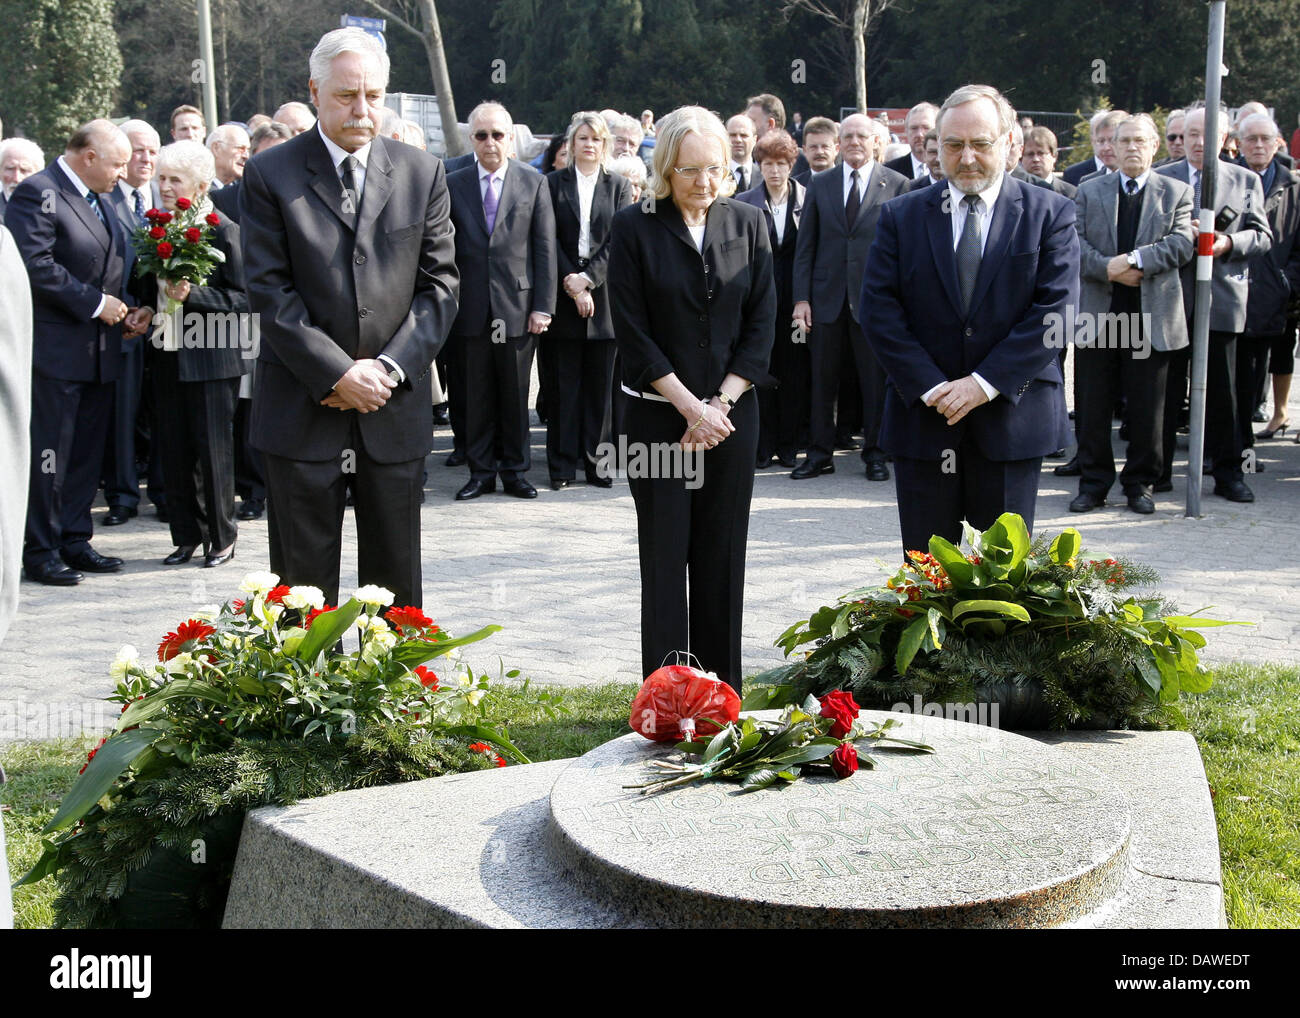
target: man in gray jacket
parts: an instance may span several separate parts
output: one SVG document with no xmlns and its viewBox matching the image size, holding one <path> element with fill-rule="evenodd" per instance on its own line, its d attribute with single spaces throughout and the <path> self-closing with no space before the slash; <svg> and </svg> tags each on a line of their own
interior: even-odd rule
<svg viewBox="0 0 1300 1018">
<path fill-rule="evenodd" d="M 1245 481 L 1242 461 L 1244 442 L 1236 411 L 1235 370 L 1237 339 L 1246 326 L 1250 261 L 1271 249 L 1272 234 L 1264 213 L 1264 195 L 1259 174 L 1244 167 L 1218 160 L 1214 202 L 1214 238 L 1205 429 L 1205 455 L 1213 464 L 1215 494 L 1235 502 L 1254 502 L 1254 494 Z M 1197 216 L 1201 197 L 1201 174 L 1206 154 L 1215 159 L 1225 140 L 1229 124 L 1225 113 L 1218 118 L 1218 138 L 1206 140 L 1204 107 L 1188 110 L 1184 126 L 1186 159 L 1158 168 L 1158 173 L 1192 185 Z M 1170 365 L 1163 432 L 1164 466 L 1158 490 L 1172 490 L 1171 471 L 1178 415 L 1186 387 L 1187 358 L 1183 356 Z M 1189 323 L 1193 317 L 1195 258 L 1183 270 L 1184 303 Z"/>
<path fill-rule="evenodd" d="M 1162 471 L 1162 421 L 1167 376 L 1172 353 L 1189 345 L 1179 269 L 1194 255 L 1191 186 L 1149 171 L 1160 139 L 1152 118 L 1142 113 L 1119 122 L 1114 143 L 1120 161 L 1118 172 L 1086 179 L 1078 188 L 1076 225 L 1081 243 L 1081 313 L 1072 338 L 1076 344 L 1075 401 L 1081 475 L 1078 495 L 1070 504 L 1071 511 L 1082 512 L 1101 507 L 1116 476 L 1111 437 L 1112 410 L 1122 392 L 1128 411 L 1129 450 L 1120 480 L 1130 509 L 1142 515 L 1154 512 L 1152 489 Z"/>
</svg>

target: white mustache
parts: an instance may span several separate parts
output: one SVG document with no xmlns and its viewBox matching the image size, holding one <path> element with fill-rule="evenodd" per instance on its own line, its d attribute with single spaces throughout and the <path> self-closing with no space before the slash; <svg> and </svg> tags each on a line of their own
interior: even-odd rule
<svg viewBox="0 0 1300 1018">
<path fill-rule="evenodd" d="M 342 129 L 362 129 L 375 130 L 375 123 L 368 117 L 364 117 L 356 120 L 349 120 L 342 125 Z"/>
</svg>

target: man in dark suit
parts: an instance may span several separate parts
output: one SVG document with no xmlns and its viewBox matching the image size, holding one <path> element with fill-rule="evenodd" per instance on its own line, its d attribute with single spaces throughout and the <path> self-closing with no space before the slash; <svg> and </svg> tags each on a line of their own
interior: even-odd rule
<svg viewBox="0 0 1300 1018">
<path fill-rule="evenodd" d="M 1043 188 L 1018 183 L 1003 172 L 1013 113 L 1003 96 L 990 86 L 967 85 L 951 94 L 940 111 L 938 129 L 947 181 L 885 205 L 867 265 L 860 299 L 866 336 L 889 377 L 881 444 L 894 458 L 903 549 L 925 549 L 932 534 L 960 541 L 963 519 L 983 530 L 1005 511 L 1020 513 L 1032 531 L 1041 457 L 1065 444 L 1068 432 L 1057 353 L 1044 338 L 1049 323 L 1078 302 L 1079 248 L 1073 204 Z"/>
<path fill-rule="evenodd" d="M 746 115 L 754 125 L 755 145 L 769 130 L 784 130 L 786 126 L 786 114 L 784 104 L 780 98 L 770 93 L 763 93 L 747 99 Z M 798 152 L 790 176 L 804 177 L 811 169 L 807 159 L 802 152 Z M 761 172 L 755 172 L 750 180 L 746 191 L 761 184 Z M 795 137 L 796 144 L 800 144 L 800 139 Z"/>
<path fill-rule="evenodd" d="M 1205 457 L 1213 463 L 1214 493 L 1235 502 L 1254 502 L 1254 493 L 1244 481 L 1243 449 L 1245 441 L 1238 422 L 1235 379 L 1237 338 L 1246 328 L 1250 262 L 1271 249 L 1272 234 L 1264 214 L 1264 194 L 1259 173 L 1219 159 L 1214 198 L 1214 231 L 1205 416 Z M 1205 135 L 1205 108 L 1188 109 L 1184 122 L 1186 158 L 1155 171 L 1192 185 L 1195 215 L 1199 215 L 1201 201 L 1200 176 L 1208 143 Z M 1187 356 L 1171 362 L 1164 413 L 1164 469 L 1156 490 L 1171 490 L 1178 413 L 1187 387 Z M 1189 323 L 1194 314 L 1196 258 L 1184 266 L 1182 279 L 1185 308 Z M 1226 114 L 1219 116 L 1219 138 L 1211 151 L 1217 154 L 1222 148 L 1229 126 Z"/>
<path fill-rule="evenodd" d="M 905 193 L 929 187 L 943 179 L 943 171 L 939 156 L 939 145 L 936 131 L 932 129 L 925 135 L 925 155 L 928 171 L 925 175 L 909 181 L 904 189 Z"/>
<path fill-rule="evenodd" d="M 484 102 L 472 112 L 469 120 L 477 163 L 457 171 L 447 180 L 456 232 L 455 257 L 461 280 L 461 305 L 453 326 L 461 366 L 453 368 L 450 389 L 462 388 L 466 450 L 471 476 L 455 497 L 467 501 L 494 490 L 499 472 L 506 494 L 533 499 L 538 492 L 524 477 L 531 464 L 528 406 L 529 383 L 537 336 L 545 332 L 556 307 L 557 285 L 554 214 L 545 178 L 523 162 L 507 157 L 514 126 L 504 106 Z"/>
<path fill-rule="evenodd" d="M 142 403 L 146 403 L 145 414 L 151 416 L 147 402 L 142 400 L 145 368 L 144 340 L 129 340 L 122 343 L 122 362 L 115 389 L 112 432 L 105 446 L 103 476 L 105 500 L 109 508 L 102 524 L 106 526 L 122 525 L 138 514 L 139 482 L 137 467 L 137 429 Z M 131 145 L 131 156 L 123 177 L 107 197 L 117 215 L 126 240 L 124 278 L 132 279 L 136 251 L 129 237 L 139 227 L 146 224 L 145 211 L 163 208 L 154 174 L 161 140 L 152 126 L 142 120 L 130 120 L 120 126 Z M 161 461 L 156 448 L 149 448 L 148 495 L 155 506 L 165 507 Z"/>
<path fill-rule="evenodd" d="M 7 222 L 27 265 L 32 289 L 35 332 L 31 435 L 32 449 L 24 564 L 29 578 L 51 585 L 72 585 L 82 580 L 82 572 L 115 572 L 122 567 L 122 559 L 102 556 L 91 547 L 91 506 L 99 483 L 106 437 L 110 430 L 115 381 L 121 368 L 122 323 L 135 336 L 147 325 L 149 313 L 129 309 L 125 261 L 126 238 L 112 204 L 100 196 L 114 188 L 132 153 L 126 136 L 108 120 L 95 120 L 77 130 L 56 163 L 18 184 L 7 210 Z"/>
<path fill-rule="evenodd" d="M 1047 128 L 1040 126 L 1035 126 L 1024 132 L 1023 150 L 1020 159 L 1020 165 L 1031 175 L 1043 181 L 1057 193 L 1073 200 L 1077 192 L 1077 187 L 1065 181 L 1060 174 L 1055 172 L 1058 144 L 1055 134 Z"/>
<path fill-rule="evenodd" d="M 808 188 L 797 240 L 793 280 L 794 318 L 808 334 L 812 377 L 811 439 L 806 459 L 790 474 L 793 479 L 805 479 L 832 472 L 836 437 L 834 404 L 838 389 L 840 357 L 846 346 L 852 349 L 860 380 L 864 435 L 862 455 L 868 479 L 889 480 L 889 474 L 878 438 L 883 401 L 884 375 L 862 333 L 858 294 L 864 266 L 884 202 L 901 193 L 908 180 L 872 159 L 875 131 L 866 115 L 852 114 L 841 126 L 841 167 L 814 176 Z"/>
<path fill-rule="evenodd" d="M 884 164 L 888 168 L 911 180 L 922 178 L 928 175 L 928 167 L 925 156 L 925 135 L 934 129 L 938 107 L 928 102 L 921 102 L 910 109 L 905 120 L 906 141 L 912 151 Z"/>
<path fill-rule="evenodd" d="M 432 429 L 430 367 L 455 315 L 457 284 L 448 199 L 441 162 L 413 147 L 376 137 L 390 65 L 383 49 L 367 33 L 351 28 L 326 32 L 312 53 L 310 89 L 318 114 L 317 126 L 249 160 L 244 173 L 241 230 L 250 309 L 260 320 L 260 342 L 251 423 L 251 443 L 263 452 L 269 501 L 271 567 L 286 583 L 318 586 L 330 603 L 337 603 L 345 498 L 351 492 L 357 519 L 359 581 L 393 590 L 397 604 L 422 605 L 419 510 L 423 468 Z"/>
<path fill-rule="evenodd" d="M 1180 182 L 1149 171 L 1160 141 L 1152 118 L 1143 114 L 1120 121 L 1114 138 L 1121 164 L 1115 174 L 1087 179 L 1078 189 L 1076 223 L 1081 245 L 1081 300 L 1079 322 L 1084 332 L 1067 324 L 1060 338 L 1076 341 L 1074 382 L 1080 473 L 1079 494 L 1070 504 L 1070 511 L 1085 512 L 1102 506 L 1116 476 L 1111 434 L 1114 408 L 1119 397 L 1125 398 L 1128 451 L 1120 481 L 1130 510 L 1143 515 L 1154 513 L 1153 487 L 1162 472 L 1164 402 L 1168 368 L 1174 352 L 1189 346 L 1179 269 L 1194 255 L 1194 236 L 1191 225 L 1191 190 Z"/>
<path fill-rule="evenodd" d="M 790 178 L 806 187 L 814 173 L 821 172 L 832 167 L 838 159 L 838 124 L 825 117 L 813 117 L 806 123 L 800 154 L 807 165 L 806 169 L 798 173 L 792 172 Z"/>
<path fill-rule="evenodd" d="M 1123 110 L 1103 110 L 1094 114 L 1090 121 L 1090 135 L 1094 156 L 1070 167 L 1062 174 L 1065 181 L 1076 186 L 1086 177 L 1095 174 L 1113 172 L 1118 165 L 1113 144 L 1115 128 L 1120 121 L 1129 115 Z"/>
</svg>

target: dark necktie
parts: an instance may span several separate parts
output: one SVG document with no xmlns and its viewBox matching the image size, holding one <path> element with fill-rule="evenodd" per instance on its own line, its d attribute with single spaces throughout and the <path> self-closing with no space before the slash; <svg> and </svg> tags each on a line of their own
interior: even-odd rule
<svg viewBox="0 0 1300 1018">
<path fill-rule="evenodd" d="M 100 221 L 106 228 L 108 224 L 97 195 L 92 191 L 87 191 L 86 199 Z"/>
<path fill-rule="evenodd" d="M 138 222 L 142 224 L 146 221 L 144 213 L 143 201 L 141 192 L 138 189 L 134 191 L 134 214 Z"/>
<path fill-rule="evenodd" d="M 1126 183 L 1126 190 L 1129 196 L 1135 195 L 1138 189 L 1136 180 L 1130 179 Z"/>
<path fill-rule="evenodd" d="M 851 231 L 856 221 L 860 205 L 860 197 L 858 183 L 858 169 L 851 170 L 849 193 L 846 200 L 845 211 L 847 227 Z"/>
<path fill-rule="evenodd" d="M 981 261 L 981 225 L 980 214 L 982 202 L 978 195 L 965 195 L 961 201 L 966 207 L 966 220 L 956 250 L 956 258 L 963 313 L 969 310 Z"/>
<path fill-rule="evenodd" d="M 1193 168 L 1194 211 L 1201 209 L 1201 172 Z"/>
<path fill-rule="evenodd" d="M 361 205 L 361 194 L 357 186 L 355 171 L 358 163 L 354 156 L 349 155 L 342 161 L 343 207 L 344 212 L 352 216 L 354 221 Z"/>
<path fill-rule="evenodd" d="M 747 184 L 746 175 L 743 167 L 738 166 L 736 170 L 737 186 L 738 191 L 742 192 L 748 189 Z"/>
</svg>

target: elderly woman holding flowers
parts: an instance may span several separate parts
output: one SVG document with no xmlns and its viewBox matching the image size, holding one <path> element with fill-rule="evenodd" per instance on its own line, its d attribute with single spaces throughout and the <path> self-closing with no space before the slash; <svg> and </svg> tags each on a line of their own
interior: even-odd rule
<svg viewBox="0 0 1300 1018">
<path fill-rule="evenodd" d="M 240 377 L 250 369 L 252 353 L 246 328 L 248 310 L 238 225 L 212 207 L 206 191 L 215 173 L 212 153 L 195 141 L 181 141 L 165 147 L 159 152 L 156 177 L 167 215 L 152 217 L 154 237 L 173 217 L 194 221 L 184 234 L 187 243 L 206 243 L 222 255 L 201 286 L 184 278 L 164 278 L 168 262 L 178 262 L 180 253 L 164 240 L 154 248 L 165 267 L 155 275 L 159 313 L 147 354 L 150 360 L 159 440 L 174 550 L 163 562 L 172 566 L 189 562 L 200 543 L 205 547 L 204 565 L 211 568 L 233 558 L 237 532 L 234 511 L 234 447 L 233 422 Z M 195 475 L 202 487 L 201 503 Z"/>
</svg>

